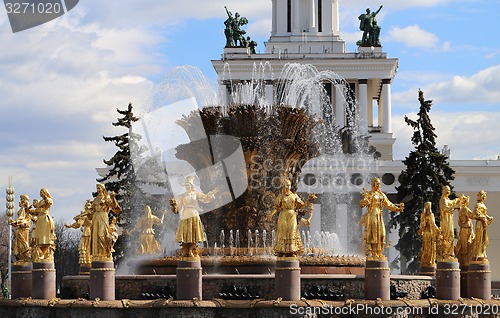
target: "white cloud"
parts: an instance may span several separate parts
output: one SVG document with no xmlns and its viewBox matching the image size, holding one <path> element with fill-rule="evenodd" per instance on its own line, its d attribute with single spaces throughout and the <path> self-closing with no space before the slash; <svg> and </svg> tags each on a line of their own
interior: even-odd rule
<svg viewBox="0 0 500 318">
<path fill-rule="evenodd" d="M 435 105 L 442 103 L 461 105 L 467 104 L 488 105 L 498 105 L 500 100 L 500 90 L 497 89 L 500 87 L 500 64 L 487 68 L 476 73 L 469 77 L 457 75 L 452 76 L 446 80 L 438 81 L 429 81 L 421 80 L 421 86 L 417 87 L 401 92 L 395 92 L 393 95 L 393 101 L 396 105 L 419 106 L 416 102 L 416 91 L 419 87 L 423 90 L 428 98 L 433 100 Z"/>
<path fill-rule="evenodd" d="M 47 187 L 55 199 L 52 214 L 57 218 L 69 219 L 80 210 L 85 200 L 95 191 L 96 167 L 104 166 L 102 160 L 110 158 L 116 150 L 113 144 L 104 142 L 102 135 L 113 136 L 126 132 L 110 125 L 117 117 L 116 108 L 124 109 L 129 102 L 133 102 L 137 111 L 145 104 L 153 85 L 148 76 L 162 73 L 166 58 L 157 47 L 165 43 L 164 37 L 159 35 L 161 30 L 152 29 L 149 25 L 124 24 L 113 27 L 91 21 L 94 8 L 82 2 L 74 10 L 60 18 L 41 26 L 18 33 L 12 34 L 7 20 L 3 19 L 0 27 L 10 32 L 0 32 L 0 40 L 4 49 L 0 51 L 0 109 L 2 113 L 0 120 L 0 187 L 4 188 L 8 176 L 13 176 L 17 195 L 27 193 L 33 198 L 38 197 L 39 188 Z"/>
<path fill-rule="evenodd" d="M 384 8 L 391 8 L 400 9 L 413 8 L 424 7 L 428 8 L 446 4 L 454 2 L 458 3 L 461 2 L 465 2 L 465 0 L 408 0 L 404 1 L 396 0 L 387 0 L 383 2 Z M 373 10 L 378 8 L 379 4 L 371 2 L 369 3 L 365 0 L 351 0 L 349 1 L 342 1 L 340 5 L 343 10 L 344 6 L 348 8 L 353 7 L 359 8 L 358 7 L 364 8 L 368 7 Z"/>
<path fill-rule="evenodd" d="M 395 26 L 391 27 L 386 38 L 383 39 L 386 41 L 390 41 L 399 42 L 404 44 L 408 47 L 412 47 L 427 48 L 437 48 L 439 44 L 439 38 L 434 34 L 430 32 L 423 30 L 417 25 L 414 25 L 402 28 Z"/>
<path fill-rule="evenodd" d="M 247 29 L 247 34 L 252 36 L 253 37 L 265 37 L 265 36 L 269 37 L 270 35 L 270 31 L 272 27 L 272 20 L 270 19 L 262 19 L 254 23 L 250 23 Z M 265 51 L 261 48 L 260 47 L 261 53 Z"/>
<path fill-rule="evenodd" d="M 487 158 L 492 159 L 496 157 L 500 152 L 500 145 L 497 140 L 500 140 L 500 130 L 498 123 L 500 120 L 500 113 L 492 112 L 485 113 L 473 112 L 457 112 L 453 113 L 445 112 L 436 112 L 431 109 L 430 116 L 432 124 L 435 128 L 437 148 L 440 150 L 445 145 L 449 145 L 451 152 L 451 159 L 455 160 Z M 394 134 L 397 138 L 394 148 L 394 155 L 395 159 L 404 159 L 414 147 L 411 143 L 410 139 L 413 131 L 404 121 L 403 116 L 393 116 L 393 130 Z M 410 119 L 417 119 L 417 114 L 414 112 L 406 114 Z"/>
<path fill-rule="evenodd" d="M 55 216 L 69 219 L 78 212 L 95 189 L 96 167 L 103 167 L 102 159 L 111 157 L 116 150 L 113 145 L 102 140 L 102 135 L 116 135 L 124 132 L 110 125 L 118 116 L 115 110 L 133 102 L 137 110 L 146 102 L 152 88 L 151 78 L 163 73 L 169 61 L 162 53 L 166 45 L 176 45 L 168 42 L 169 36 L 180 28 L 197 28 L 201 37 L 204 31 L 197 20 L 220 19 L 221 27 L 226 15 L 224 6 L 249 18 L 248 33 L 251 37 L 270 36 L 271 1 L 221 0 L 164 1 L 150 0 L 137 1 L 125 0 L 119 2 L 88 0 L 79 2 L 77 7 L 62 17 L 44 25 L 15 34 L 11 33 L 4 9 L 0 6 L 0 39 L 3 48 L 0 52 L 0 109 L 2 113 L 0 120 L 0 187 L 4 188 L 9 175 L 13 175 L 16 194 L 27 193 L 36 198 L 41 187 L 48 187 L 55 201 L 52 211 Z M 496 147 L 497 136 L 494 123 L 498 116 L 474 117 L 464 114 L 456 118 L 464 124 L 460 127 L 444 114 L 433 117 L 439 136 L 438 142 L 443 145 L 445 140 L 452 148 L 452 155 L 471 159 L 475 154 L 490 155 L 472 148 L 480 146 L 479 136 L 473 134 L 472 127 L 492 128 L 492 134 L 482 139 L 494 155 L 500 152 Z M 454 80 L 432 79 L 440 85 L 421 85 L 422 89 L 435 100 L 446 99 L 452 93 L 464 93 L 458 96 L 458 101 L 479 100 L 499 100 L 495 88 L 499 84 L 497 68 L 491 68 L 470 77 L 458 77 Z M 367 7 L 366 0 L 341 1 L 341 33 L 344 39 L 353 43 L 360 38 L 357 16 Z M 439 6 L 452 0 L 388 0 L 377 18 L 381 24 L 389 12 L 406 8 Z M 397 149 L 408 149 L 410 133 L 399 118 L 393 118 Z M 432 38 L 433 34 L 417 27 L 413 29 L 397 29 L 409 31 L 434 45 L 433 49 L 445 49 L 451 45 Z M 416 88 L 400 93 L 395 93 L 393 101 L 395 105 L 406 99 L 416 105 Z M 423 84 L 429 83 L 429 78 L 440 74 L 421 74 Z M 447 124 L 452 127 L 450 132 L 446 132 Z M 373 10 L 379 5 L 370 4 Z M 258 49 L 264 50 L 260 43 Z"/>
</svg>

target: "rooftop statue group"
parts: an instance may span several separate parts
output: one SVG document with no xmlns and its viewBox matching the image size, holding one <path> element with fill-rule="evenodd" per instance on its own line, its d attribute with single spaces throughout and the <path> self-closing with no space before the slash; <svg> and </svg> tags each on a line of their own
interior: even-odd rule
<svg viewBox="0 0 500 318">
<path fill-rule="evenodd" d="M 224 21 L 225 28 L 224 32 L 226 39 L 226 47 L 246 47 L 250 48 L 251 55 L 256 53 L 255 48 L 257 46 L 257 42 L 251 39 L 249 36 L 245 37 L 246 31 L 241 29 L 241 27 L 249 23 L 246 17 L 241 17 L 239 13 L 236 12 L 234 15 L 225 7 L 228 18 Z"/>
<path fill-rule="evenodd" d="M 362 39 L 357 42 L 358 46 L 381 46 L 380 39 L 380 31 L 381 29 L 377 22 L 376 17 L 383 7 L 382 4 L 377 11 L 372 13 L 368 7 L 365 14 L 361 14 L 358 18 L 360 20 L 360 24 L 359 29 L 363 32 Z"/>
</svg>

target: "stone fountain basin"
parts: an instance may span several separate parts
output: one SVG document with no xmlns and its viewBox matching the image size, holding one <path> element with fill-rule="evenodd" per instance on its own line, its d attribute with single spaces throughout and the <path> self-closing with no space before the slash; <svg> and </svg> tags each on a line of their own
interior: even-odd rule
<svg viewBox="0 0 500 318">
<path fill-rule="evenodd" d="M 229 287 L 236 286 L 245 286 L 253 294 L 257 294 L 263 299 L 276 299 L 274 292 L 274 274 L 248 275 L 249 274 L 231 275 L 203 275 L 203 299 L 215 299 L 220 298 L 219 293 Z M 161 290 L 167 289 L 174 298 L 176 294 L 176 275 L 117 275 L 115 285 L 116 299 L 143 299 L 142 293 L 156 293 Z M 315 286 L 325 286 L 334 290 L 342 291 L 346 299 L 364 299 L 364 275 L 332 274 L 325 275 L 317 274 L 301 274 L 301 288 L 303 292 L 309 291 Z M 407 299 L 420 299 L 423 291 L 430 285 L 435 285 L 435 278 L 428 276 L 406 275 L 391 275 L 391 285 L 395 285 L 398 291 L 408 292 Z M 88 298 L 90 280 L 88 276 L 63 276 L 61 291 L 61 298 L 68 299 Z"/>
<path fill-rule="evenodd" d="M 227 274 L 273 274 L 276 261 L 276 256 L 266 255 L 251 256 L 245 255 L 239 255 L 237 256 L 205 256 L 201 257 L 201 261 L 204 275 Z M 364 259 L 356 256 L 303 256 L 299 258 L 301 270 L 301 274 L 341 274 L 364 275 L 365 264 Z M 130 272 L 137 275 L 175 275 L 179 258 L 173 256 L 154 259 L 141 259 L 131 260 L 127 263 L 130 268 Z"/>
</svg>

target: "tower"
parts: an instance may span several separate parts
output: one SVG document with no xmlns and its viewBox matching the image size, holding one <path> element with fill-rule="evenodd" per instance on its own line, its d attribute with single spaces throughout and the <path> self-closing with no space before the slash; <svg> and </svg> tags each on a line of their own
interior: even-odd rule
<svg viewBox="0 0 500 318">
<path fill-rule="evenodd" d="M 395 141 L 392 134 L 391 113 L 391 83 L 397 71 L 398 59 L 388 57 L 381 46 L 371 47 L 358 47 L 358 52 L 346 52 L 345 42 L 341 37 L 339 25 L 339 0 L 272 0 L 272 27 L 270 39 L 265 44 L 265 53 L 251 54 L 248 47 L 225 47 L 221 59 L 211 61 L 218 75 L 225 105 L 230 105 L 232 101 L 230 96 L 234 96 L 235 90 L 245 91 L 245 85 L 252 85 L 255 67 L 269 63 L 273 72 L 264 72 L 265 87 L 262 91 L 262 96 L 269 105 L 273 104 L 277 95 L 276 88 L 277 81 L 274 74 L 279 75 L 287 63 L 311 64 L 319 71 L 330 70 L 345 79 L 357 101 L 356 110 L 361 125 L 366 128 L 370 136 L 369 143 L 377 149 L 376 156 L 384 161 L 393 159 L 393 145 Z M 339 96 L 338 87 L 329 83 L 325 83 L 325 88 L 329 93 L 337 123 L 341 128 L 346 125 L 348 105 Z"/>
<path fill-rule="evenodd" d="M 340 38 L 339 27 L 338 0 L 272 0 L 272 28 L 270 40 L 266 44 L 266 52 L 269 53 L 278 50 L 286 50 L 290 53 L 345 53 L 345 42 Z"/>
</svg>

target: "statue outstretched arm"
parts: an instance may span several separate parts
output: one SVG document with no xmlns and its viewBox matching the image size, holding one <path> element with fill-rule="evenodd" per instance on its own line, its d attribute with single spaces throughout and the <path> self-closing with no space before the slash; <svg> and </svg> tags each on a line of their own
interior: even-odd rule
<svg viewBox="0 0 500 318">
<path fill-rule="evenodd" d="M 363 188 L 361 192 L 362 198 L 359 203 L 359 205 L 361 208 L 366 207 L 369 205 L 371 200 L 369 199 L 371 198 L 370 193 L 366 188 Z"/>
<path fill-rule="evenodd" d="M 218 191 L 218 189 L 215 189 L 205 194 L 201 192 L 197 192 L 197 196 L 200 201 L 204 203 L 209 203 L 215 199 L 215 195 Z"/>
<path fill-rule="evenodd" d="M 403 212 L 404 210 L 404 203 L 395 204 L 393 203 L 384 195 L 383 205 L 389 210 L 393 212 Z"/>
<path fill-rule="evenodd" d="M 317 198 L 316 194 L 314 193 L 310 193 L 312 194 L 309 194 L 305 204 L 308 212 L 309 212 L 309 216 L 307 219 L 307 220 L 309 223 L 310 224 L 312 217 L 314 208 L 313 203 Z"/>
<path fill-rule="evenodd" d="M 270 218 L 274 217 L 274 216 L 278 211 L 279 210 L 275 208 L 271 211 L 270 216 Z"/>
<path fill-rule="evenodd" d="M 118 213 L 122 211 L 121 207 L 120 207 L 116 198 L 116 194 L 115 192 L 111 192 L 110 194 L 111 202 L 111 208 L 114 213 Z"/>
<path fill-rule="evenodd" d="M 70 224 L 65 224 L 64 226 L 67 228 L 72 228 L 77 229 L 81 227 L 83 225 L 84 221 L 82 218 L 77 218 L 74 223 Z"/>
<path fill-rule="evenodd" d="M 296 209 L 301 209 L 305 207 L 305 204 L 302 199 L 297 193 L 296 196 L 295 201 L 296 205 Z"/>
<path fill-rule="evenodd" d="M 374 13 L 374 17 L 375 16 L 380 12 L 383 7 L 383 5 L 380 5 L 379 9 Z"/>
<path fill-rule="evenodd" d="M 180 208 L 177 202 L 179 201 L 176 198 L 172 197 L 169 200 L 169 202 L 171 209 L 174 214 L 179 214 L 179 210 Z"/>
</svg>

